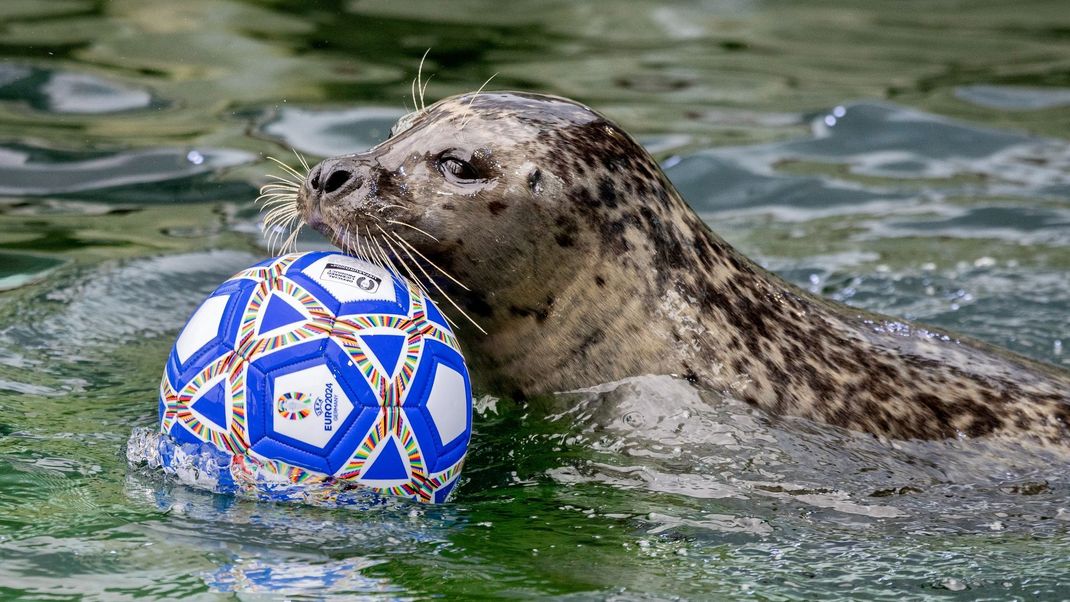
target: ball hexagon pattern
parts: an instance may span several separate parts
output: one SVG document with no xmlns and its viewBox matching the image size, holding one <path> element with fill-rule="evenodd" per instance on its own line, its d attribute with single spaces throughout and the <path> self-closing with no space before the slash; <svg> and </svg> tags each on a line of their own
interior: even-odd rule
<svg viewBox="0 0 1070 602">
<path fill-rule="evenodd" d="M 454 333 L 443 315 L 419 288 L 383 268 L 336 252 L 288 254 L 253 266 L 228 279 L 197 308 L 178 337 L 167 362 L 160 388 L 160 429 L 179 443 L 209 444 L 233 456 L 232 472 L 248 472 L 251 467 L 293 484 L 312 479 L 358 484 L 380 492 L 428 502 L 444 502 L 456 483 L 471 435 L 471 381 Z M 250 482 L 249 474 L 233 474 L 235 482 Z"/>
</svg>

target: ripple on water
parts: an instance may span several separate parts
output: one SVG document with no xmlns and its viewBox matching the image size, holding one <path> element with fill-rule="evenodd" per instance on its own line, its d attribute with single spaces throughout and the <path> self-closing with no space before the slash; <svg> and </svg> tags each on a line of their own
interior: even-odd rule
<svg viewBox="0 0 1070 602">
<path fill-rule="evenodd" d="M 558 397 L 543 413 L 537 400 L 482 402 L 469 466 L 455 503 L 430 510 L 403 503 L 354 513 L 307 505 L 266 504 L 191 489 L 140 470 L 128 471 L 119 451 L 132 427 L 154 423 L 153 393 L 169 343 L 198 300 L 223 278 L 258 258 L 241 250 L 161 251 L 162 247 L 129 250 L 157 258 L 116 260 L 105 246 L 5 246 L 31 279 L 0 303 L 0 581 L 27 596 L 172 599 L 245 591 L 316 597 L 1066 598 L 1066 459 L 975 441 L 890 443 L 799 420 L 770 418 L 723 396 L 668 378 L 643 377 Z M 109 214 L 119 203 L 231 201 L 248 207 L 255 185 L 239 180 L 228 188 L 215 179 L 254 157 L 234 151 L 184 146 L 189 131 L 205 141 L 253 149 L 267 138 L 316 156 L 357 151 L 379 142 L 400 110 L 287 107 L 251 127 L 257 110 L 296 90 L 346 102 L 338 89 L 366 96 L 384 77 L 406 81 L 383 86 L 377 103 L 407 94 L 408 80 L 397 72 L 412 56 L 386 56 L 369 80 L 368 51 L 422 27 L 426 35 L 450 41 L 442 89 L 495 61 L 516 61 L 506 82 L 604 96 L 599 106 L 672 133 L 642 138 L 656 154 L 691 148 L 713 127 L 722 142 L 811 134 L 782 142 L 698 151 L 665 164 L 674 180 L 721 233 L 814 290 L 856 305 L 935 321 L 1045 358 L 1055 336 L 1067 339 L 1066 198 L 1070 197 L 1066 144 L 924 114 L 891 104 L 852 103 L 810 115 L 784 112 L 888 87 L 887 72 L 927 74 L 986 48 L 1036 49 L 1058 36 L 1045 23 L 1031 30 L 986 28 L 982 7 L 957 29 L 962 11 L 922 10 L 924 24 L 912 29 L 903 13 L 858 20 L 858 6 L 779 12 L 762 23 L 760 3 L 721 3 L 615 12 L 609 20 L 582 2 L 528 11 L 540 24 L 498 28 L 434 3 L 408 9 L 350 2 L 348 11 L 381 24 L 357 35 L 292 3 L 109 3 L 106 18 L 75 9 L 84 29 L 36 17 L 10 24 L 20 39 L 58 27 L 70 46 L 37 40 L 33 50 L 73 47 L 62 68 L 0 62 L 0 102 L 10 109 L 12 141 L 0 150 L 0 185 L 18 183 L 4 225 L 22 218 L 48 224 L 47 211 L 87 222 L 129 224 Z M 1064 90 L 958 88 L 964 101 L 1041 109 L 1064 105 Z M 183 249 L 245 245 L 219 235 L 219 228 L 165 225 L 169 244 L 182 235 Z M 254 234 L 254 210 L 218 205 L 236 229 Z M 813 75 L 815 57 L 839 55 L 835 82 Z M 98 146 L 97 136 L 152 147 L 126 151 Z M 79 151 L 50 150 L 80 143 L 67 126 L 83 127 L 91 140 Z M 12 250 L 74 262 L 50 269 Z M 865 21 L 882 25 L 872 31 L 869 54 L 856 43 Z M 635 47 L 637 60 L 605 46 L 605 35 Z M 1030 67 L 1058 78 L 1057 62 L 1041 60 Z M 991 4 L 1018 22 L 1023 11 L 1011 4 Z M 80 57 L 95 57 L 85 73 L 72 69 Z M 5 3 L 0 12 L 27 12 L 24 3 Z M 145 111 L 171 102 L 159 122 Z M 160 236 L 156 225 L 140 226 L 146 240 Z M 979 30 L 1000 43 L 977 46 Z M 87 71 L 115 67 L 108 79 Z"/>
<path fill-rule="evenodd" d="M 797 284 L 853 305 L 962 331 L 1045 361 L 1067 364 L 1059 343 L 1070 338 L 1070 324 L 1064 319 L 1070 308 L 1070 282 L 1064 276 L 1070 264 L 1070 211 L 1065 194 L 1070 188 L 1070 144 L 971 124 L 885 103 L 858 103 L 839 106 L 812 116 L 812 136 L 767 144 L 710 149 L 685 156 L 666 170 L 669 176 L 716 230 Z M 749 238 L 735 240 L 743 231 Z"/>
<path fill-rule="evenodd" d="M 0 329 L 3 335 L 0 350 L 15 356 L 43 353 L 47 356 L 68 361 L 73 357 L 98 354 L 135 340 L 175 332 L 182 326 L 198 302 L 227 277 L 261 258 L 241 251 L 221 250 L 193 253 L 167 255 L 95 266 L 90 273 L 66 273 L 51 289 L 23 302 L 22 309 L 31 304 L 38 319 L 31 321 L 12 321 Z M 54 331 L 67 333 L 62 339 L 50 336 Z M 174 293 L 163 295 L 159 291 Z"/>
<path fill-rule="evenodd" d="M 952 196 L 1040 196 L 1055 186 L 1070 184 L 1070 144 L 985 128 L 889 104 L 860 103 L 838 107 L 813 119 L 813 137 L 754 146 L 711 149 L 685 157 L 666 172 L 698 212 L 744 209 L 753 213 L 780 207 L 795 217 L 861 212 L 872 208 L 875 201 L 899 201 L 887 207 L 909 206 L 925 200 L 927 210 Z M 820 176 L 786 174 L 784 167 L 802 162 L 809 172 L 826 171 Z"/>
<path fill-rule="evenodd" d="M 67 194 L 86 195 L 116 199 L 115 189 L 135 187 L 137 194 L 133 195 L 136 199 L 174 202 L 195 200 L 204 193 L 186 183 L 180 187 L 184 192 L 171 190 L 161 184 L 198 176 L 209 176 L 225 168 L 251 162 L 254 155 L 241 151 L 222 149 L 198 149 L 194 156 L 189 149 L 159 148 L 105 152 L 77 151 L 63 151 L 24 144 L 0 145 L 0 194 L 19 196 L 37 196 Z M 248 186 L 242 186 L 244 192 L 252 189 Z"/>
<path fill-rule="evenodd" d="M 381 142 L 389 136 L 392 126 L 405 112 L 396 109 L 363 107 L 354 109 L 337 110 L 309 109 L 287 107 L 281 109 L 259 127 L 259 131 L 299 151 L 322 157 L 363 151 Z"/>
<path fill-rule="evenodd" d="M 1035 533 L 1039 526 L 1022 514 L 1048 515 L 1046 530 L 1057 530 L 1049 493 L 1070 491 L 1070 482 L 1059 468 L 1067 459 L 1058 452 L 1025 450 L 1012 444 L 984 440 L 949 442 L 892 442 L 799 419 L 768 417 L 733 399 L 697 390 L 684 380 L 647 375 L 559 396 L 557 403 L 567 409 L 547 416 L 552 423 L 568 424 L 573 443 L 595 451 L 592 459 L 555 468 L 547 474 L 563 484 L 597 483 L 696 500 L 717 500 L 718 511 L 732 510 L 733 522 L 703 520 L 709 505 L 675 515 L 681 525 L 767 534 L 764 524 L 785 528 L 797 522 L 791 516 L 818 516 L 834 525 L 891 533 L 914 529 L 970 532 L 1002 512 L 1015 517 L 1016 528 Z M 956 513 L 947 513 L 947 499 L 955 499 Z M 1040 496 L 1020 496 L 1021 491 L 1040 491 Z M 784 513 L 783 506 L 793 507 L 802 514 Z M 1022 484 L 1044 483 L 1040 490 Z"/>
<path fill-rule="evenodd" d="M 53 257 L 20 253 L 0 252 L 0 291 L 11 290 L 41 279 L 56 268 L 65 264 L 64 260 Z"/>
<path fill-rule="evenodd" d="M 1060 88 L 1047 88 L 1016 86 L 1003 86 L 979 84 L 955 87 L 954 94 L 956 98 L 982 107 L 1016 111 L 1028 111 L 1050 109 L 1060 107 L 1070 106 L 1070 89 Z"/>
<path fill-rule="evenodd" d="M 118 83 L 89 73 L 55 70 L 12 63 L 0 63 L 0 101 L 5 101 L 22 103 L 36 110 L 54 113 L 87 114 L 113 113 L 164 107 L 165 103 L 154 99 L 149 91 L 132 85 Z"/>
</svg>

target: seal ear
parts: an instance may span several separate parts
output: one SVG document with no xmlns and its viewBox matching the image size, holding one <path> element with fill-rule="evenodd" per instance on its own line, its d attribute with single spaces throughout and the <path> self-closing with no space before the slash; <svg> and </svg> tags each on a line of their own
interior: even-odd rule
<svg viewBox="0 0 1070 602">
<path fill-rule="evenodd" d="M 392 138 L 411 127 L 416 119 L 419 115 L 419 111 L 413 111 L 402 116 L 398 120 L 391 128 L 388 138 Z"/>
<path fill-rule="evenodd" d="M 529 189 L 533 195 L 539 195 L 542 191 L 542 171 L 536 166 L 532 171 L 530 171 L 527 178 L 527 182 Z"/>
</svg>

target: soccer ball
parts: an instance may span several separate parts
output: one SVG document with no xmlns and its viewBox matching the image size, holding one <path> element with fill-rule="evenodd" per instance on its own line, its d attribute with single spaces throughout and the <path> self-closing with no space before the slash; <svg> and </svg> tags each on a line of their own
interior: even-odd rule
<svg viewBox="0 0 1070 602">
<path fill-rule="evenodd" d="M 238 273 L 218 287 L 192 315 L 169 355 L 160 388 L 160 429 L 178 444 L 209 445 L 231 457 L 229 476 L 237 485 L 337 483 L 358 484 L 381 493 L 430 502 L 444 502 L 456 484 L 470 440 L 472 404 L 469 375 L 456 338 L 444 316 L 419 288 L 383 268 L 339 253 L 315 252 L 275 257 Z"/>
</svg>

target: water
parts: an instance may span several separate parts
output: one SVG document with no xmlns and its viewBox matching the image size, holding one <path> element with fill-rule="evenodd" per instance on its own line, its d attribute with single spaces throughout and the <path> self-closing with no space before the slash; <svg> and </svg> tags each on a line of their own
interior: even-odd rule
<svg viewBox="0 0 1070 602">
<path fill-rule="evenodd" d="M 132 429 L 155 421 L 155 390 L 166 352 L 193 307 L 225 277 L 265 255 L 251 201 L 270 166 L 264 155 L 288 158 L 290 146 L 314 158 L 372 145 L 405 110 L 417 60 L 429 46 L 430 99 L 474 89 L 496 72 L 492 86 L 565 94 L 604 111 L 644 141 L 705 220 L 747 254 L 801 286 L 848 303 L 953 329 L 1064 367 L 1070 366 L 1070 79 L 1070 17 L 1060 2 L 894 3 L 709 1 L 580 3 L 190 1 L 175 3 L 7 0 L 0 7 L 0 555 L 0 598 L 215 598 L 266 592 L 293 597 L 461 597 L 861 599 L 1029 599 L 1070 597 L 1070 486 L 1063 457 L 981 442 L 889 443 L 793 419 L 775 419 L 666 377 L 644 377 L 521 404 L 491 391 L 480 392 L 472 453 L 454 503 L 434 508 L 395 503 L 361 509 L 258 503 L 186 488 L 150 471 L 130 471 L 122 452 Z M 302 248 L 324 246 L 308 236 Z"/>
</svg>

